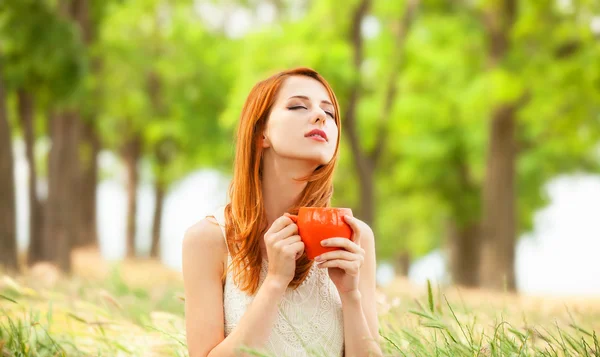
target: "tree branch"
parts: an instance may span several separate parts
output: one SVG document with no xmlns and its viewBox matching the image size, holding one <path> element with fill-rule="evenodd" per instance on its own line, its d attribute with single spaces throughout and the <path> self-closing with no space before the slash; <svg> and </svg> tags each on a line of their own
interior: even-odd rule
<svg viewBox="0 0 600 357">
<path fill-rule="evenodd" d="M 363 59 L 363 40 L 361 34 L 361 27 L 362 21 L 366 15 L 371 4 L 371 0 L 361 0 L 353 15 L 350 31 L 350 39 L 353 46 L 353 62 L 355 74 L 353 83 L 350 87 L 349 100 L 344 115 L 346 132 L 348 136 L 352 153 L 359 173 L 366 173 L 367 163 L 360 146 L 360 141 L 358 137 L 356 125 L 356 109 L 360 95 L 361 80 L 360 72 Z"/>
<path fill-rule="evenodd" d="M 392 59 L 392 67 L 386 91 L 385 100 L 380 116 L 378 130 L 376 136 L 374 149 L 368 154 L 376 166 L 379 161 L 382 152 L 386 145 L 389 135 L 388 125 L 391 115 L 392 110 L 396 97 L 397 91 L 398 75 L 402 64 L 402 60 L 404 53 L 404 45 L 409 31 L 414 21 L 415 16 L 420 0 L 408 0 L 404 13 L 400 20 L 396 29 L 396 37 L 395 50 Z"/>
</svg>

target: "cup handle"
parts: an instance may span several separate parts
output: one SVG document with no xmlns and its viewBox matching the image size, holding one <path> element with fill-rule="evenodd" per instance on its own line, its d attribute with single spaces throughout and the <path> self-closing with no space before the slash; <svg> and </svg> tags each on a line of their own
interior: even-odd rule
<svg viewBox="0 0 600 357">
<path fill-rule="evenodd" d="M 297 215 L 287 214 L 286 215 L 295 223 L 299 222 L 298 221 L 298 217 Z"/>
</svg>

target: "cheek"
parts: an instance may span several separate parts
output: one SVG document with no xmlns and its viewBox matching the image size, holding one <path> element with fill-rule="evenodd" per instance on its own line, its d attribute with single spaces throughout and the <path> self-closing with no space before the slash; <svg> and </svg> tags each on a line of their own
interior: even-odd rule
<svg viewBox="0 0 600 357">
<path fill-rule="evenodd" d="M 291 145 L 294 140 L 293 138 L 298 135 L 301 130 L 297 126 L 294 120 L 291 120 L 284 115 L 279 115 L 271 117 L 267 126 L 267 134 L 271 143 L 277 147 L 287 147 Z"/>
<path fill-rule="evenodd" d="M 334 124 L 331 128 L 327 133 L 329 140 L 329 142 L 334 144 L 334 147 L 337 140 L 339 133 L 338 127 Z"/>
</svg>

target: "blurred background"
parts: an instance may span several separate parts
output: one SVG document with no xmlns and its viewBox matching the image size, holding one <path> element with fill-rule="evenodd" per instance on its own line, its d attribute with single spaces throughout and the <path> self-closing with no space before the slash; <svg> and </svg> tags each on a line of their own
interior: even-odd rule
<svg viewBox="0 0 600 357">
<path fill-rule="evenodd" d="M 343 128 L 341 159 L 336 175 L 333 205 L 349 207 L 376 232 L 379 285 L 388 284 L 397 276 L 419 284 L 430 278 L 434 282 L 531 294 L 600 296 L 600 1 L 594 0 L 222 0 L 1 0 L 0 5 L 0 263 L 9 269 L 24 269 L 38 262 L 51 261 L 67 272 L 71 269 L 71 251 L 83 247 L 98 249 L 106 260 L 157 259 L 173 269 L 181 270 L 181 242 L 186 229 L 225 202 L 233 163 L 235 129 L 245 97 L 257 81 L 289 67 L 306 66 L 316 69 L 330 82 L 340 100 Z"/>
</svg>

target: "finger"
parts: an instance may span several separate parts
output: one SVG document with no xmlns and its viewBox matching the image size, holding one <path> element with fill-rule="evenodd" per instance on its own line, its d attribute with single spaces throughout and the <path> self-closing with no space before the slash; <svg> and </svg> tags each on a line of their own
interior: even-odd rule
<svg viewBox="0 0 600 357">
<path fill-rule="evenodd" d="M 303 242 L 302 241 L 299 243 L 302 243 L 301 248 L 301 249 L 296 252 L 296 254 L 295 259 L 298 260 L 303 255 L 305 250 L 305 246 Z"/>
<path fill-rule="evenodd" d="M 344 270 L 347 274 L 352 275 L 358 275 L 360 270 L 360 264 L 358 261 L 354 261 L 342 260 L 337 259 L 333 260 L 326 261 L 318 265 L 319 268 L 338 268 Z"/>
<path fill-rule="evenodd" d="M 354 241 L 358 243 L 360 239 L 361 229 L 360 224 L 360 220 L 352 216 L 348 215 L 344 215 L 344 221 L 350 226 L 353 231 L 354 235 L 353 233 L 352 241 Z"/>
<path fill-rule="evenodd" d="M 286 253 L 295 258 L 297 257 L 297 254 L 302 253 L 304 250 L 304 243 L 301 241 L 285 246 L 283 249 Z"/>
<path fill-rule="evenodd" d="M 278 241 L 273 245 L 276 246 L 281 245 L 282 247 L 290 245 L 294 243 L 299 242 L 301 241 L 301 237 L 298 235 L 294 235 L 287 238 Z"/>
<path fill-rule="evenodd" d="M 285 216 L 281 216 L 274 221 L 271 226 L 267 231 L 266 233 L 276 233 L 280 231 L 287 226 L 293 223 L 291 219 L 289 217 Z"/>
<path fill-rule="evenodd" d="M 298 231 L 298 228 L 296 224 L 292 223 L 291 223 L 278 232 L 274 233 L 276 241 L 285 239 L 294 235 L 297 235 Z"/>
<path fill-rule="evenodd" d="M 328 252 L 324 253 L 319 256 L 315 258 L 315 261 L 320 262 L 337 259 L 344 260 L 350 260 L 348 261 L 356 260 L 360 260 L 365 259 L 359 254 L 351 253 L 351 252 L 344 250 L 335 250 L 337 251 Z"/>
<path fill-rule="evenodd" d="M 293 223 L 297 223 L 298 216 L 297 215 L 293 215 L 289 213 L 286 212 L 285 211 L 284 216 L 289 218 L 291 219 Z"/>
<path fill-rule="evenodd" d="M 339 238 L 329 238 L 322 241 L 321 245 L 325 247 L 339 247 L 344 249 L 350 252 L 360 254 L 365 254 L 364 250 L 356 243 L 346 238 Z"/>
<path fill-rule="evenodd" d="M 265 242 L 269 244 L 273 245 L 280 241 L 284 240 L 294 235 L 297 235 L 298 231 L 298 226 L 292 223 L 287 226 L 286 226 L 281 230 L 278 232 L 271 233 L 268 235 L 270 240 Z M 265 234 L 265 237 L 267 237 L 267 234 Z"/>
</svg>

